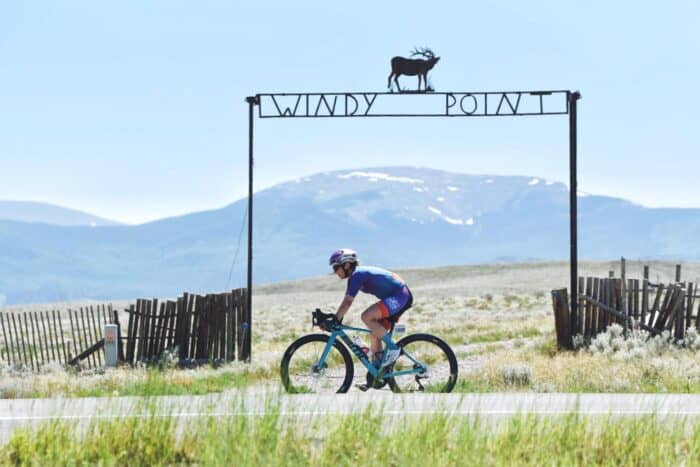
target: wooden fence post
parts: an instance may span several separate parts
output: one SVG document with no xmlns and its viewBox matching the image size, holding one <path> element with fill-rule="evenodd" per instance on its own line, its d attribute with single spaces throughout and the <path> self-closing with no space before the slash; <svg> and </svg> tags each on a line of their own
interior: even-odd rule
<svg viewBox="0 0 700 467">
<path fill-rule="evenodd" d="M 695 296 L 696 290 L 696 284 L 688 282 L 687 292 L 686 315 L 686 319 L 685 332 L 687 332 L 687 329 L 691 326 L 692 312 L 694 305 Z"/>
<path fill-rule="evenodd" d="M 184 325 L 186 305 L 186 299 L 185 294 L 181 297 L 178 297 L 176 301 L 175 320 L 175 327 L 173 344 L 171 345 L 178 347 L 178 356 L 179 360 L 183 360 L 183 349 L 184 345 L 183 343 Z"/>
<path fill-rule="evenodd" d="M 248 296 L 249 290 L 245 287 L 243 290 L 243 295 L 244 301 L 242 305 L 243 311 L 243 317 L 241 325 L 243 338 L 242 341 L 243 349 L 241 361 L 250 362 L 252 357 L 252 332 L 253 330 L 251 316 L 252 310 L 248 308 L 247 304 L 248 302 Z"/>
<path fill-rule="evenodd" d="M 60 329 L 62 346 L 63 356 L 63 363 L 67 365 L 68 359 L 68 353 L 66 349 L 66 339 L 64 331 L 62 319 L 60 309 L 55 312 L 57 313 L 58 323 L 58 328 Z"/>
<path fill-rule="evenodd" d="M 29 329 L 30 325 L 29 321 L 27 317 L 28 313 L 24 311 L 21 315 L 24 319 L 24 331 L 26 336 L 26 340 L 29 353 L 29 364 L 32 368 L 32 370 L 38 369 L 38 359 L 36 362 L 37 367 L 35 367 L 35 343 L 30 341 Z"/>
<path fill-rule="evenodd" d="M 32 339 L 34 347 L 37 362 L 37 366 L 41 365 L 41 366 L 45 365 L 46 360 L 44 358 L 40 343 L 41 341 L 41 337 L 37 331 L 38 327 L 38 322 L 35 323 L 35 315 L 31 312 L 32 311 L 28 312 L 31 324 L 32 335 Z M 41 357 L 41 361 L 39 364 L 39 357 Z"/>
<path fill-rule="evenodd" d="M 5 320 L 4 316 L 7 314 L 0 311 L 0 323 L 2 327 L 3 339 L 8 365 L 11 365 L 10 348 L 10 340 L 8 339 L 5 327 Z"/>
<path fill-rule="evenodd" d="M 141 299 L 137 301 L 137 315 L 139 319 L 137 334 L 136 350 L 134 363 L 141 361 L 143 358 L 145 345 L 144 344 L 145 328 L 147 320 L 147 300 Z"/>
<path fill-rule="evenodd" d="M 191 294 L 185 294 L 185 304 L 186 308 L 184 328 L 183 343 L 184 358 L 188 358 L 192 349 L 194 348 L 194 341 L 196 337 L 196 329 L 194 326 L 196 323 L 196 317 L 194 314 L 194 308 L 196 296 Z"/>
<path fill-rule="evenodd" d="M 100 335 L 102 334 L 102 330 L 98 329 L 95 318 L 95 313 L 94 309 L 91 304 L 89 308 L 90 312 L 90 319 L 88 325 L 92 324 L 92 330 L 91 334 L 92 338 L 92 343 L 91 345 L 101 339 Z M 100 368 L 103 366 L 103 361 L 102 352 L 96 352 L 95 357 L 96 355 L 96 361 Z"/>
<path fill-rule="evenodd" d="M 24 348 L 24 342 L 20 333 L 17 332 L 17 324 L 15 321 L 15 315 L 16 314 L 12 313 L 12 326 L 15 331 L 15 336 L 17 339 L 17 352 L 18 360 L 22 363 L 27 361 L 27 353 Z M 19 346 L 22 342 L 22 351 L 20 352 Z M 22 327 L 22 323 L 20 323 L 20 330 Z M 24 355 L 24 358 L 21 356 Z"/>
<path fill-rule="evenodd" d="M 19 353 L 19 341 L 17 337 L 16 328 L 13 333 L 14 317 L 14 313 L 10 313 L 7 319 L 10 347 L 12 354 L 12 364 L 16 365 L 19 360 L 20 362 L 21 356 Z M 13 346 L 12 343 L 16 343 L 16 346 Z M 12 317 L 12 326 L 10 320 Z"/>
<path fill-rule="evenodd" d="M 573 349 L 573 344 L 571 332 L 570 312 L 567 289 L 559 289 L 555 290 L 552 290 L 553 308 L 558 347 L 561 349 Z"/>
<path fill-rule="evenodd" d="M 628 287 L 627 289 L 626 268 L 626 261 L 624 257 L 621 257 L 621 288 L 620 292 L 621 296 L 621 310 L 627 319 L 629 316 L 628 299 L 627 295 Z M 628 325 L 629 321 L 626 319 L 623 323 L 623 333 L 624 337 L 627 337 L 628 329 Z"/>
<path fill-rule="evenodd" d="M 241 294 L 240 290 L 238 288 L 232 297 L 231 314 L 231 321 L 230 325 L 231 329 L 231 361 L 235 361 L 237 358 L 237 342 L 236 338 L 237 334 L 237 328 L 239 324 L 237 312 L 238 308 L 238 304 L 240 300 Z"/>
<path fill-rule="evenodd" d="M 175 320 L 177 315 L 177 311 L 179 300 L 178 298 L 177 301 L 168 301 L 167 328 L 166 344 L 166 348 L 171 349 L 171 352 L 174 347 L 174 338 L 176 330 L 176 324 Z"/>
</svg>

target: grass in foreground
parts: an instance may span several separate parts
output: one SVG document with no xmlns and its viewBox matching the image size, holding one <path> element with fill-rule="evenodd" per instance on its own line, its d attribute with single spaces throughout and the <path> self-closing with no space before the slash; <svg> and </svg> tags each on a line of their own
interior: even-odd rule
<svg viewBox="0 0 700 467">
<path fill-rule="evenodd" d="M 660 420 L 650 416 L 627 419 L 588 418 L 573 415 L 552 418 L 518 417 L 494 425 L 476 420 L 442 415 L 391 420 L 380 412 L 332 418 L 318 415 L 311 419 L 285 419 L 274 410 L 263 416 L 233 416 L 226 418 L 205 418 L 186 422 L 186 430 L 179 430 L 175 419 L 159 417 L 105 421 L 94 423 L 84 431 L 72 424 L 53 422 L 37 429 L 17 432 L 8 444 L 0 447 L 0 463 L 12 465 L 68 465 L 97 464 L 159 465 L 178 464 L 258 466 L 335 465 L 345 466 L 368 465 L 418 465 L 428 463 L 435 465 L 700 465 L 700 428 L 682 420 Z"/>
</svg>

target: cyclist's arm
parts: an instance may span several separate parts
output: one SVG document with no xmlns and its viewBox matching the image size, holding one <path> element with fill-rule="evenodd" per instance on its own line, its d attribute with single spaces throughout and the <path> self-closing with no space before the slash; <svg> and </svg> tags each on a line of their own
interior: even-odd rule
<svg viewBox="0 0 700 467">
<path fill-rule="evenodd" d="M 342 320 L 344 316 L 347 312 L 352 304 L 354 297 L 350 296 L 351 295 L 346 295 L 343 300 L 338 309 L 336 313 L 336 318 L 337 316 L 338 320 Z"/>
</svg>

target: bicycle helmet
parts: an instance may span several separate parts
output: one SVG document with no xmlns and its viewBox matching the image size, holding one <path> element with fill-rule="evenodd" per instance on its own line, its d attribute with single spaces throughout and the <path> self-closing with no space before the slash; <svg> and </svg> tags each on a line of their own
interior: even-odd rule
<svg viewBox="0 0 700 467">
<path fill-rule="evenodd" d="M 333 252 L 329 259 L 329 265 L 332 267 L 338 266 L 347 263 L 358 264 L 357 253 L 353 250 L 347 248 L 343 248 Z"/>
</svg>

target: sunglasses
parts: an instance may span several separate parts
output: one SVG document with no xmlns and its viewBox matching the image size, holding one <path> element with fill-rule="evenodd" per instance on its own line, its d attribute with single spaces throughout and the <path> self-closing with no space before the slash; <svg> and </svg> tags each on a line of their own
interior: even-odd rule
<svg viewBox="0 0 700 467">
<path fill-rule="evenodd" d="M 332 267 L 334 272 L 336 272 L 338 269 L 342 268 L 342 265 L 337 264 Z"/>
</svg>

